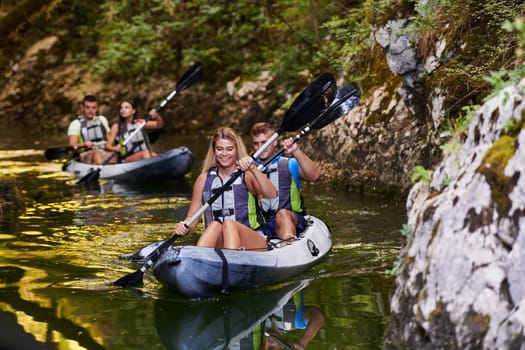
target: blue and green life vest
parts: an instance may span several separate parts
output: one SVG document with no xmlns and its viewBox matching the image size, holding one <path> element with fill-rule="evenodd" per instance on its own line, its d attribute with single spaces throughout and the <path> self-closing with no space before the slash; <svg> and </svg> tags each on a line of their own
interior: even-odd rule
<svg viewBox="0 0 525 350">
<path fill-rule="evenodd" d="M 224 220 L 229 219 L 235 220 L 255 230 L 261 227 L 264 223 L 258 198 L 248 191 L 243 174 L 235 180 L 231 186 L 224 191 L 220 197 L 211 204 L 204 213 L 204 223 L 206 227 L 214 221 L 224 222 Z M 213 167 L 209 171 L 203 188 L 202 203 L 206 203 L 227 181 L 229 177 L 223 179 L 218 175 L 217 168 Z"/>
<path fill-rule="evenodd" d="M 278 197 L 270 199 L 266 198 L 262 198 L 261 205 L 262 209 L 265 214 L 270 213 L 274 213 L 281 209 L 287 209 L 303 215 L 307 213 L 306 212 L 303 199 L 300 192 L 297 177 L 290 172 L 289 165 L 289 158 L 281 157 L 265 167 L 263 171 L 274 185 L 278 191 Z"/>
</svg>

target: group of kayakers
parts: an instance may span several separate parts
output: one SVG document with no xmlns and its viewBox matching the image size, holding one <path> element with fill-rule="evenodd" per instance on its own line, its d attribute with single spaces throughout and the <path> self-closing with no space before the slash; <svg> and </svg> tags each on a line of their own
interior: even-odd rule
<svg viewBox="0 0 525 350">
<path fill-rule="evenodd" d="M 125 100 L 120 103 L 120 111 L 119 120 L 110 127 L 106 117 L 98 114 L 98 104 L 95 95 L 87 95 L 83 98 L 80 108 L 82 113 L 70 123 L 67 131 L 68 139 L 68 145 L 83 151 L 79 154 L 81 162 L 99 165 L 106 161 L 110 163 L 119 162 L 129 162 L 149 158 L 155 155 L 150 146 L 146 130 L 158 129 L 165 125 L 162 118 L 154 108 L 149 112 L 149 116 L 146 120 L 137 118 L 137 110 L 135 104 L 130 100 Z M 112 152 L 117 152 L 120 157 L 112 157 Z"/>
<path fill-rule="evenodd" d="M 224 191 L 204 213 L 205 230 L 197 242 L 198 246 L 232 249 L 267 250 L 267 239 L 273 237 L 288 241 L 294 240 L 305 228 L 306 224 L 304 216 L 306 212 L 300 190 L 300 180 L 316 181 L 320 175 L 317 166 L 298 146 L 290 137 L 282 143 L 284 156 L 278 155 L 261 170 L 257 166 L 271 159 L 276 153 L 278 142 L 274 141 L 261 153 L 259 159 L 254 160 L 248 153 L 242 139 L 236 131 L 226 126 L 217 129 L 211 138 L 201 172 L 194 183 L 191 202 L 185 220 L 176 225 L 175 232 L 180 235 L 185 235 L 193 231 L 197 225 L 197 221 L 190 225 L 185 223 L 218 191 Z M 84 97 L 81 106 L 82 114 L 71 123 L 68 129 L 69 145 L 86 149 L 80 155 L 81 161 L 100 165 L 114 152 L 119 152 L 121 161 L 128 162 L 151 157 L 155 155 L 150 149 L 145 129 L 156 129 L 163 126 L 163 120 L 154 108 L 149 112 L 150 120 L 141 120 L 137 118 L 135 105 L 129 100 L 122 101 L 120 105 L 120 119 L 110 127 L 106 118 L 97 114 L 98 108 L 96 99 L 92 94 Z M 251 134 L 254 151 L 258 151 L 276 131 L 269 123 L 259 122 L 252 126 Z M 229 187 L 223 188 L 224 184 L 235 174 L 238 169 L 244 171 Z M 133 133 L 137 128 L 141 128 L 140 132 Z"/>
</svg>

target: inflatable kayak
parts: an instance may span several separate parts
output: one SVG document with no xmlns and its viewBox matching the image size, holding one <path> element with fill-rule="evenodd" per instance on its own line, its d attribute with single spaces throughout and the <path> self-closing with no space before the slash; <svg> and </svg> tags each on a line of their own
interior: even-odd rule
<svg viewBox="0 0 525 350">
<path fill-rule="evenodd" d="M 190 298 L 207 297 L 230 291 L 236 288 L 250 288 L 259 287 L 285 281 L 307 270 L 318 262 L 328 253 L 332 246 L 330 231 L 324 222 L 313 216 L 307 216 L 307 228 L 293 241 L 285 241 L 275 240 L 269 241 L 269 251 L 256 251 L 234 250 L 189 246 L 173 246 L 167 249 L 152 267 L 153 273 L 157 280 L 170 289 Z M 158 246 L 158 242 L 142 249 L 133 260 L 138 261 Z"/>
<path fill-rule="evenodd" d="M 230 296 L 208 299 L 198 302 L 162 298 L 155 301 L 155 323 L 159 337 L 167 350 L 211 349 L 260 349 L 256 344 L 260 343 L 264 332 L 261 326 L 273 314 L 279 313 L 296 293 L 300 292 L 309 285 L 309 279 L 276 286 L 270 289 L 266 288 L 257 290 L 252 290 Z"/>
<path fill-rule="evenodd" d="M 71 174 L 77 178 L 81 178 L 100 167 L 100 179 L 109 179 L 117 181 L 128 182 L 159 180 L 174 180 L 182 178 L 190 169 L 193 162 L 193 156 L 190 150 L 185 147 L 178 147 L 151 158 L 127 163 L 107 164 L 103 166 L 99 166 L 91 164 L 83 163 L 77 160 L 73 159 L 64 164 L 62 170 Z"/>
</svg>

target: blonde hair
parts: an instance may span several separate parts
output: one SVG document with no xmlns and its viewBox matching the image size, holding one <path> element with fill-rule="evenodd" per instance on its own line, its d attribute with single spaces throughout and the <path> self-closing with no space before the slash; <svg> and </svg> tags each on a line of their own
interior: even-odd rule
<svg viewBox="0 0 525 350">
<path fill-rule="evenodd" d="M 214 134 L 210 140 L 210 141 L 207 153 L 203 163 L 202 172 L 208 172 L 210 168 L 211 168 L 217 165 L 215 154 L 215 146 L 218 140 L 221 139 L 227 140 L 231 142 L 235 145 L 236 149 L 236 153 L 237 159 L 244 157 L 248 155 L 245 145 L 241 138 L 233 129 L 226 127 L 220 127 Z"/>
</svg>

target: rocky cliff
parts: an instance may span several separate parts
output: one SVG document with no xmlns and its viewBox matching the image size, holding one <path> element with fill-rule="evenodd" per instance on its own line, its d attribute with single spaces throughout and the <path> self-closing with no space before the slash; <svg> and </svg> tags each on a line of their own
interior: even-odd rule
<svg viewBox="0 0 525 350">
<path fill-rule="evenodd" d="M 525 162 L 525 80 L 518 85 L 509 87 L 485 103 L 471 121 L 467 138 L 460 150 L 447 155 L 435 170 L 430 183 L 420 182 L 411 189 L 407 203 L 408 223 L 414 231 L 402 253 L 402 262 L 391 303 L 391 321 L 385 344 L 387 349 L 524 349 L 525 305 L 525 179 L 522 174 Z"/>
</svg>

